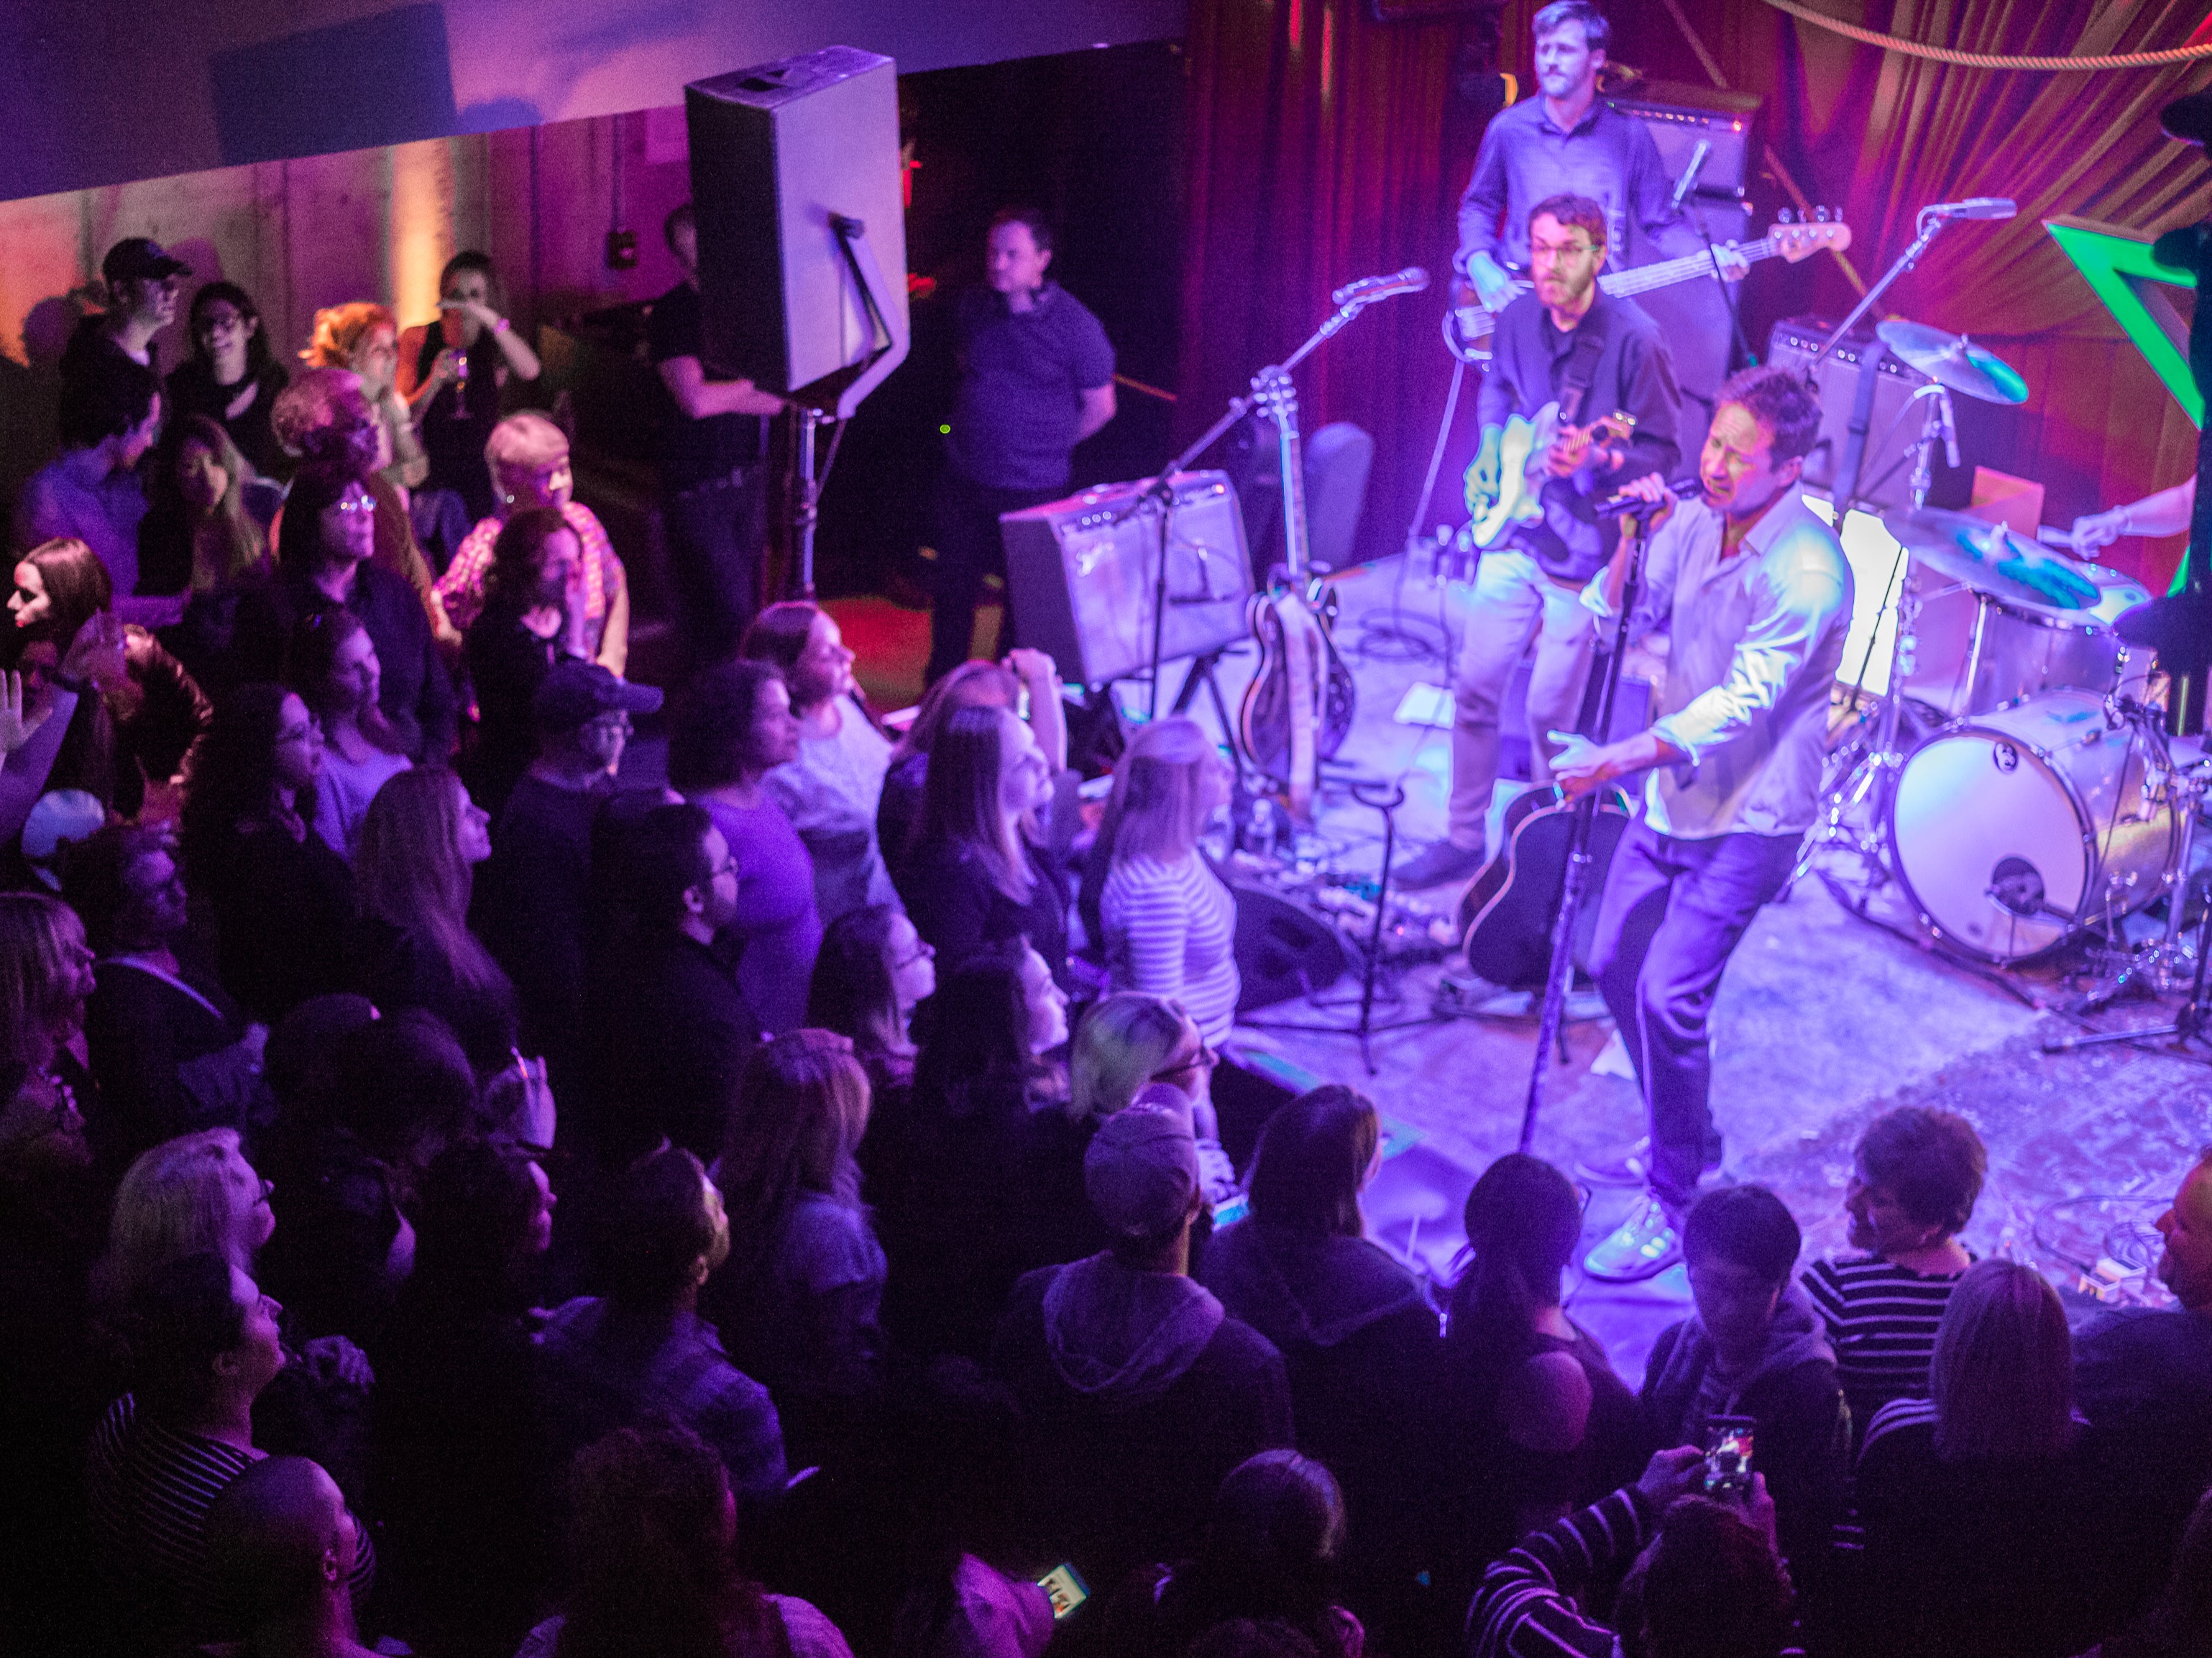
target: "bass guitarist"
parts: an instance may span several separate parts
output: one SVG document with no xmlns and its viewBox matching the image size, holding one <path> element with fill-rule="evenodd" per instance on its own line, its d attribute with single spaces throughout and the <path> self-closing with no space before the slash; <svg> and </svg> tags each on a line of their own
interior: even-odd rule
<svg viewBox="0 0 2212 1658">
<path fill-rule="evenodd" d="M 1589 197 L 1562 194 L 1536 204 L 1527 230 L 1534 292 L 1512 301 L 1499 318 L 1478 404 L 1481 444 L 1473 488 L 1493 495 L 1501 486 L 1501 454 L 1509 419 L 1534 420 L 1547 404 L 1559 404 L 1560 434 L 1534 467 L 1542 476 L 1542 519 L 1520 526 L 1482 556 L 1463 608 L 1453 689 L 1455 706 L 1448 837 L 1392 872 L 1400 886 L 1416 889 L 1471 878 L 1485 862 L 1486 823 L 1498 771 L 1500 711 L 1515 666 L 1534 643 L 1527 711 L 1534 780 L 1551 781 L 1549 732 L 1575 728 L 1596 641 L 1577 596 L 1611 550 L 1593 507 L 1632 478 L 1671 477 L 1680 458 L 1676 437 L 1680 400 L 1665 344 L 1654 322 L 1632 301 L 1602 295 L 1596 283 L 1608 249 L 1607 216 Z M 1634 421 L 1624 447 L 1596 442 L 1589 428 L 1615 411 Z"/>
</svg>

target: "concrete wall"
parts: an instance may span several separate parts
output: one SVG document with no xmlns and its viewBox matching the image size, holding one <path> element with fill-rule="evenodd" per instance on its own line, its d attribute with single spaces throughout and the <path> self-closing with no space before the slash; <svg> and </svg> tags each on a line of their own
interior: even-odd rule
<svg viewBox="0 0 2212 1658">
<path fill-rule="evenodd" d="M 842 43 L 885 53 L 910 72 L 1181 36 L 1185 28 L 1185 0 L 16 0 L 0 5 L 0 108 L 9 142 L 0 145 L 0 198 L 462 133 L 477 133 L 678 104 L 684 82 Z"/>
<path fill-rule="evenodd" d="M 0 506 L 51 453 L 54 363 L 93 287 L 104 250 L 125 234 L 152 235 L 194 266 L 177 324 L 158 343 L 165 367 L 187 353 L 183 319 L 192 286 L 221 276 L 254 295 L 273 349 L 288 361 L 307 341 L 317 308 L 364 298 L 393 306 L 404 326 L 433 316 L 439 268 L 458 247 L 481 247 L 498 263 L 516 325 L 661 293 L 677 279 L 658 229 L 664 214 L 689 194 L 688 155 L 681 107 L 204 172 L 0 203 Z M 634 270 L 611 270 L 605 254 L 610 228 L 635 229 L 641 258 Z"/>
</svg>

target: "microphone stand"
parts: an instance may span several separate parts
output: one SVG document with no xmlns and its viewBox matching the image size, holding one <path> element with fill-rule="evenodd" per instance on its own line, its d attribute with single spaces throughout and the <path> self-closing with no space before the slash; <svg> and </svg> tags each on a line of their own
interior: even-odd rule
<svg viewBox="0 0 2212 1658">
<path fill-rule="evenodd" d="M 1559 905 L 1551 932 L 1550 956 L 1535 1052 L 1518 1143 L 1520 1152 L 1531 1153 L 1553 1049 L 1559 1044 L 1565 1001 L 1574 971 L 1573 948 L 1581 911 L 1589 891 L 1595 859 L 1591 848 L 1600 799 L 1606 785 L 1597 785 L 1576 803 Z M 1601 737 L 1608 737 L 1629 639 L 1628 629 L 1638 599 L 1652 518 L 1666 503 L 1638 502 L 1625 513 L 1635 525 L 1620 593 L 1612 648 L 1602 670 L 1595 726 Z"/>
<path fill-rule="evenodd" d="M 1354 296 L 1342 303 L 1284 362 L 1264 368 L 1250 380 L 1252 391 L 1232 399 L 1220 417 L 1156 476 L 1139 485 L 1133 501 L 1111 521 L 1119 524 L 1149 505 L 1156 504 L 1160 513 L 1159 556 L 1154 586 L 1152 624 L 1149 667 L 1151 685 L 1147 719 L 1158 716 L 1168 576 L 1169 520 L 1174 509 L 1173 480 L 1260 404 L 1271 384 L 1287 379 L 1300 362 L 1345 326 L 1364 307 L 1390 295 Z M 1233 750 L 1235 735 L 1228 733 Z"/>
</svg>

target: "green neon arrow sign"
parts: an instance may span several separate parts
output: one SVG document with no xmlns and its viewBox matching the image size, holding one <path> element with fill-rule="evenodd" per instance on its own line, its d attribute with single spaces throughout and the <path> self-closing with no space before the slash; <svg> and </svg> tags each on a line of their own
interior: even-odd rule
<svg viewBox="0 0 2212 1658">
<path fill-rule="evenodd" d="M 2066 216 L 2044 221 L 2045 226 L 2195 424 L 2203 427 L 2205 410 L 2187 363 L 2187 323 L 2162 288 L 2194 288 L 2194 273 L 2157 264 L 2151 258 L 2152 234 Z"/>
<path fill-rule="evenodd" d="M 2152 259 L 2153 235 L 2070 216 L 2045 220 L 2045 226 L 2190 418 L 2202 429 L 2205 408 L 2187 361 L 2188 327 L 2167 288 L 2195 288 L 2195 273 L 2161 265 Z M 2168 592 L 2181 592 L 2189 569 L 2186 555 Z"/>
</svg>

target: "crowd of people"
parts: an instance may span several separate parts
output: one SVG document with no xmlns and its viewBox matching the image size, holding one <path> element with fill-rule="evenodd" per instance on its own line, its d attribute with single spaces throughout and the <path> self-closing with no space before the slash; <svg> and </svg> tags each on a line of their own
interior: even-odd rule
<svg viewBox="0 0 2212 1658">
<path fill-rule="evenodd" d="M 1847 1193 L 1852 1253 L 1803 1265 L 1799 1221 L 1761 1186 L 1706 1190 L 1680 1226 L 1694 1311 L 1658 1336 L 1632 1388 L 1566 1305 L 1587 1197 L 1549 1163 L 1509 1154 L 1473 1186 L 1459 1272 L 1438 1284 L 1368 1237 L 1361 1204 L 1384 1142 L 1376 1103 L 1334 1084 L 1290 1097 L 1237 1065 L 1236 902 L 1200 847 L 1229 792 L 1228 768 L 1199 726 L 1170 717 L 1134 733 L 1096 823 L 1083 820 L 1054 663 L 1034 649 L 946 665 L 896 737 L 866 707 L 834 616 L 693 568 L 696 661 L 671 693 L 626 679 L 629 604 L 621 559 L 574 487 L 562 428 L 501 398 L 537 375 L 480 255 L 449 264 L 439 320 L 404 332 L 374 304 L 332 309 L 288 376 L 244 291 L 211 282 L 191 302 L 194 357 L 160 380 L 150 343 L 176 309 L 180 262 L 140 238 L 109 254 L 110 310 L 86 320 L 64 367 L 64 453 L 20 501 L 0 785 L 14 876 L 0 909 L 0 1651 L 317 1658 L 377 1650 L 463 1658 L 1036 1658 L 1044 1651 L 1340 1658 L 1430 1653 L 2061 1658 L 2212 1650 L 2212 1157 L 2192 1169 L 2160 1226 L 2177 1310 L 2112 1315 L 2075 1336 L 2056 1291 L 2028 1266 L 1965 1247 L 1987 1158 L 1963 1118 L 1905 1107 L 1867 1127 Z M 697 372 L 695 296 L 654 328 L 681 420 L 756 422 L 762 394 Z M 723 434 L 684 452 L 696 537 L 750 489 Z M 666 783 L 623 767 L 636 720 L 665 722 Z M 1049 238 L 1003 215 L 993 248 L 1039 278 Z"/>
</svg>

